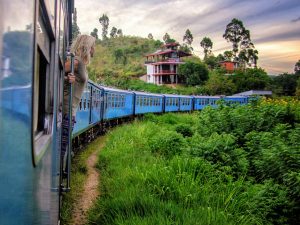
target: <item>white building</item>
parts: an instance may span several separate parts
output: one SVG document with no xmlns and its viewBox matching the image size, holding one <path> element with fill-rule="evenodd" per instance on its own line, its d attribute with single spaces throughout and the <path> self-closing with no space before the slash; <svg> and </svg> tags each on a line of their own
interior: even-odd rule
<svg viewBox="0 0 300 225">
<path fill-rule="evenodd" d="M 158 85 L 165 84 L 178 84 L 178 65 L 185 63 L 181 61 L 181 57 L 190 56 L 191 54 L 178 50 L 179 43 L 171 43 L 162 46 L 162 49 L 158 50 L 151 54 L 145 56 L 146 60 L 145 64 L 147 68 L 147 83 L 153 83 Z"/>
</svg>

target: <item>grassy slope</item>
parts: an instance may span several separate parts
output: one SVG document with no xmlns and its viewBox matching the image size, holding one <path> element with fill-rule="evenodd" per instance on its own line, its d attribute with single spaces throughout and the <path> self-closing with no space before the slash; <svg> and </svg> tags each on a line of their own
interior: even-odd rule
<svg viewBox="0 0 300 225">
<path fill-rule="evenodd" d="M 96 50 L 95 55 L 90 65 L 91 71 L 95 76 L 90 77 L 95 81 L 100 81 L 110 76 L 114 77 L 129 76 L 138 76 L 146 74 L 146 68 L 144 64 L 145 59 L 143 55 L 154 52 L 162 44 L 158 41 L 156 41 L 145 38 L 126 36 L 122 36 L 124 37 L 111 38 L 105 41 L 100 41 L 96 46 Z M 122 55 L 118 58 L 116 58 L 114 53 L 117 51 L 120 51 Z"/>
</svg>

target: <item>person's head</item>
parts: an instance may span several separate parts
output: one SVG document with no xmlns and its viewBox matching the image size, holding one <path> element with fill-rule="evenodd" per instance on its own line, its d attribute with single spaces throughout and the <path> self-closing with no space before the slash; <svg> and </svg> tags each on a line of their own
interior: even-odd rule
<svg viewBox="0 0 300 225">
<path fill-rule="evenodd" d="M 86 65 L 90 63 L 90 58 L 93 57 L 94 51 L 95 42 L 95 38 L 91 36 L 87 35 L 78 35 L 76 39 L 73 42 L 71 48 L 71 52 L 72 52 L 76 55 L 74 56 L 79 56 L 82 60 L 85 65 L 86 63 Z"/>
</svg>

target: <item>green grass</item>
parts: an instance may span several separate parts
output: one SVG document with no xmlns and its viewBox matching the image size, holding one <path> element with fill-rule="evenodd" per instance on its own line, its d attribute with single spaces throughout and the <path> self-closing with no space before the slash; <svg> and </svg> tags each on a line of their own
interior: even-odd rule
<svg viewBox="0 0 300 225">
<path fill-rule="evenodd" d="M 63 195 L 63 201 L 61 215 L 61 224 L 67 225 L 72 224 L 72 212 L 75 207 L 79 207 L 75 203 L 80 198 L 84 188 L 84 184 L 87 178 L 87 167 L 86 162 L 89 156 L 95 151 L 99 151 L 99 147 L 101 143 L 105 142 L 105 137 L 100 137 L 91 143 L 84 149 L 77 154 L 75 156 L 72 160 L 71 175 L 71 191 Z"/>
<path fill-rule="evenodd" d="M 243 192 L 244 182 L 242 178 L 236 181 L 215 170 L 211 164 L 200 158 L 192 158 L 186 155 L 179 145 L 171 146 L 180 139 L 185 147 L 183 137 L 179 135 L 177 139 L 169 139 L 162 143 L 163 138 L 158 137 L 165 134 L 171 135 L 173 131 L 152 122 L 135 122 L 134 124 L 118 128 L 108 137 L 108 144 L 100 155 L 98 166 L 101 171 L 101 197 L 94 208 L 90 211 L 89 218 L 90 224 L 211 224 L 261 224 L 260 219 L 245 211 L 252 202 L 247 202 L 247 197 Z M 174 156 L 166 155 L 164 149 L 175 149 L 179 150 L 174 152 Z M 175 117 L 180 118 L 177 114 Z"/>
<path fill-rule="evenodd" d="M 299 186 L 300 162 L 299 145 L 296 140 L 300 137 L 300 130 L 299 103 L 295 104 L 293 110 L 288 109 L 289 105 L 267 104 L 258 102 L 248 106 L 221 106 L 217 109 L 207 108 L 201 112 L 196 112 L 192 114 L 167 114 L 156 116 L 151 114 L 147 115 L 140 121 L 136 121 L 129 125 L 119 127 L 108 135 L 106 147 L 100 153 L 98 165 L 101 175 L 100 190 L 101 196 L 89 213 L 89 224 L 184 224 L 188 225 L 201 224 L 295 224 L 299 219 L 299 204 L 297 200 L 300 196 Z"/>
</svg>

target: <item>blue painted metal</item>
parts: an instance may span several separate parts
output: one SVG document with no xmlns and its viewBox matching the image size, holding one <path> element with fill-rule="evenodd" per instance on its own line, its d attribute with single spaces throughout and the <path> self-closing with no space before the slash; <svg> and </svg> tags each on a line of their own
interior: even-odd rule
<svg viewBox="0 0 300 225">
<path fill-rule="evenodd" d="M 249 103 L 248 102 L 248 97 L 246 96 L 238 96 L 234 95 L 236 96 L 227 96 L 223 98 L 226 103 L 233 104 L 237 104 L 241 105 Z"/>
<path fill-rule="evenodd" d="M 140 92 L 136 92 L 135 90 L 135 114 L 155 113 L 162 113 L 163 111 L 163 95 L 148 93 Z"/>
<path fill-rule="evenodd" d="M 180 99 L 180 111 L 191 111 L 193 107 L 192 102 L 193 104 L 193 97 L 191 96 L 181 96 Z"/>
<path fill-rule="evenodd" d="M 175 112 L 180 111 L 180 96 L 178 95 L 164 95 L 165 97 L 165 112 Z"/>
<path fill-rule="evenodd" d="M 201 110 L 205 107 L 209 105 L 212 107 L 216 107 L 217 105 L 217 101 L 221 99 L 221 97 L 217 96 L 194 96 L 194 110 Z"/>
<path fill-rule="evenodd" d="M 91 102 L 91 90 L 92 86 L 91 83 L 88 82 L 84 90 L 84 92 L 81 98 L 76 114 L 76 122 L 74 126 L 73 132 L 73 136 L 78 134 L 90 125 L 90 118 L 91 112 L 90 114 Z"/>
<path fill-rule="evenodd" d="M 103 119 L 109 120 L 117 118 L 120 118 L 133 115 L 134 114 L 133 109 L 133 100 L 134 96 L 133 92 L 115 89 L 104 87 L 102 87 L 104 91 L 104 104 L 103 115 Z"/>
<path fill-rule="evenodd" d="M 91 84 L 92 89 L 91 102 L 91 124 L 95 124 L 101 121 L 100 114 L 101 116 L 101 98 L 102 90 L 97 86 L 93 84 L 92 86 Z"/>
</svg>

